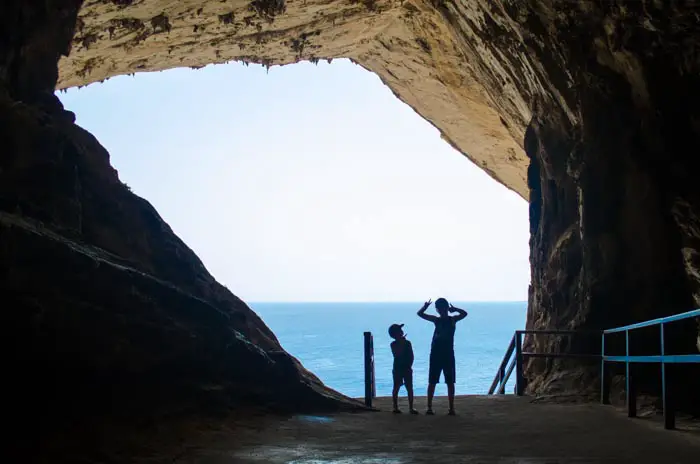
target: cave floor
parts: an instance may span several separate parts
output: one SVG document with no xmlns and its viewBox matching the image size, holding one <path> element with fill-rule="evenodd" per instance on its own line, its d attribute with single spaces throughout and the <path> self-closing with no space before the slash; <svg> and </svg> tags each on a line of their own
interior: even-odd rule
<svg viewBox="0 0 700 464">
<path fill-rule="evenodd" d="M 526 397 L 521 398 L 510 396 L 458 396 L 456 403 L 458 416 L 447 416 L 446 397 L 435 399 L 435 416 L 425 416 L 425 398 L 418 397 L 415 402 L 422 415 L 413 416 L 406 413 L 406 399 L 402 398 L 403 415 L 391 414 L 391 398 L 380 398 L 375 402 L 381 412 L 342 413 L 319 416 L 299 416 L 287 417 L 261 416 L 243 428 L 220 431 L 208 437 L 207 443 L 183 454 L 174 462 L 212 464 L 237 463 L 351 464 L 466 463 L 633 463 L 700 463 L 700 436 L 693 430 L 664 431 L 656 419 L 630 419 L 620 410 L 613 407 L 587 403 L 571 404 L 542 403 Z"/>
</svg>

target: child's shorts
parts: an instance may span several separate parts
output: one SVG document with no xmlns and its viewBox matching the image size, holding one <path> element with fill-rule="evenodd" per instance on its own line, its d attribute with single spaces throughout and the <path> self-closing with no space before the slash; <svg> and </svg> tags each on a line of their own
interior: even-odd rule
<svg viewBox="0 0 700 464">
<path fill-rule="evenodd" d="M 412 385 L 412 369 L 411 368 L 401 371 L 392 370 L 394 384 L 397 385 L 408 385 L 406 386 Z"/>
</svg>

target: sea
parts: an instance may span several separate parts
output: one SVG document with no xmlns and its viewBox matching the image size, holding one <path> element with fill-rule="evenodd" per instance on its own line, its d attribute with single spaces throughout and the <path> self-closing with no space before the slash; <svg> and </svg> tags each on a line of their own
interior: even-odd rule
<svg viewBox="0 0 700 464">
<path fill-rule="evenodd" d="M 393 323 L 404 323 L 403 329 L 414 348 L 414 390 L 416 395 L 425 395 L 427 388 L 430 344 L 434 325 L 415 315 L 423 302 L 396 302 L 296 303 L 249 303 L 254 310 L 274 332 L 284 349 L 301 361 L 304 366 L 315 374 L 328 386 L 348 396 L 360 398 L 364 396 L 364 374 L 363 333 L 368 331 L 373 334 L 376 387 L 376 396 L 390 396 L 392 387 L 392 358 L 388 328 Z M 515 330 L 525 328 L 527 302 L 451 302 L 454 306 L 467 310 L 469 316 L 458 323 L 455 335 L 456 377 L 456 394 L 486 394 L 492 382 Z M 441 382 L 435 391 L 438 396 L 446 395 L 446 386 Z M 514 379 L 510 379 L 505 393 L 513 393 Z M 428 313 L 435 313 L 432 305 Z"/>
</svg>

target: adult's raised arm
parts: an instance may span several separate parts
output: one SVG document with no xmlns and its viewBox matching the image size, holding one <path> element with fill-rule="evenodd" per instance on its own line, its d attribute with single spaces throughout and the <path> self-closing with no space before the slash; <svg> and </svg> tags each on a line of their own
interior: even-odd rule
<svg viewBox="0 0 700 464">
<path fill-rule="evenodd" d="M 425 312 L 432 302 L 432 299 L 429 299 L 421 308 L 417 313 L 417 315 L 423 319 L 433 322 L 433 321 L 437 320 L 437 317 L 432 315 L 425 314 Z"/>
<path fill-rule="evenodd" d="M 467 317 L 468 315 L 467 311 L 464 310 L 456 307 L 450 304 L 450 312 L 456 312 L 458 316 L 454 316 L 454 318 L 455 322 L 459 321 Z"/>
</svg>

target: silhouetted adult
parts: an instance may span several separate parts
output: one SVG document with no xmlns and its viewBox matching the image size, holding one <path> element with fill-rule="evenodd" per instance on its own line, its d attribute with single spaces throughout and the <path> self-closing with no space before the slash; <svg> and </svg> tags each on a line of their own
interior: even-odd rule
<svg viewBox="0 0 700 464">
<path fill-rule="evenodd" d="M 454 336 L 457 322 L 467 317 L 468 313 L 464 310 L 454 307 L 444 298 L 438 298 L 434 303 L 439 316 L 424 314 L 433 300 L 428 300 L 418 312 L 418 316 L 433 323 L 435 327 L 431 344 L 427 406 L 426 415 L 433 415 L 432 404 L 436 385 L 439 381 L 442 372 L 447 385 L 449 405 L 449 415 L 455 415 L 454 402 L 456 374 L 454 348 Z M 449 312 L 456 312 L 457 316 L 450 316 Z"/>
</svg>

